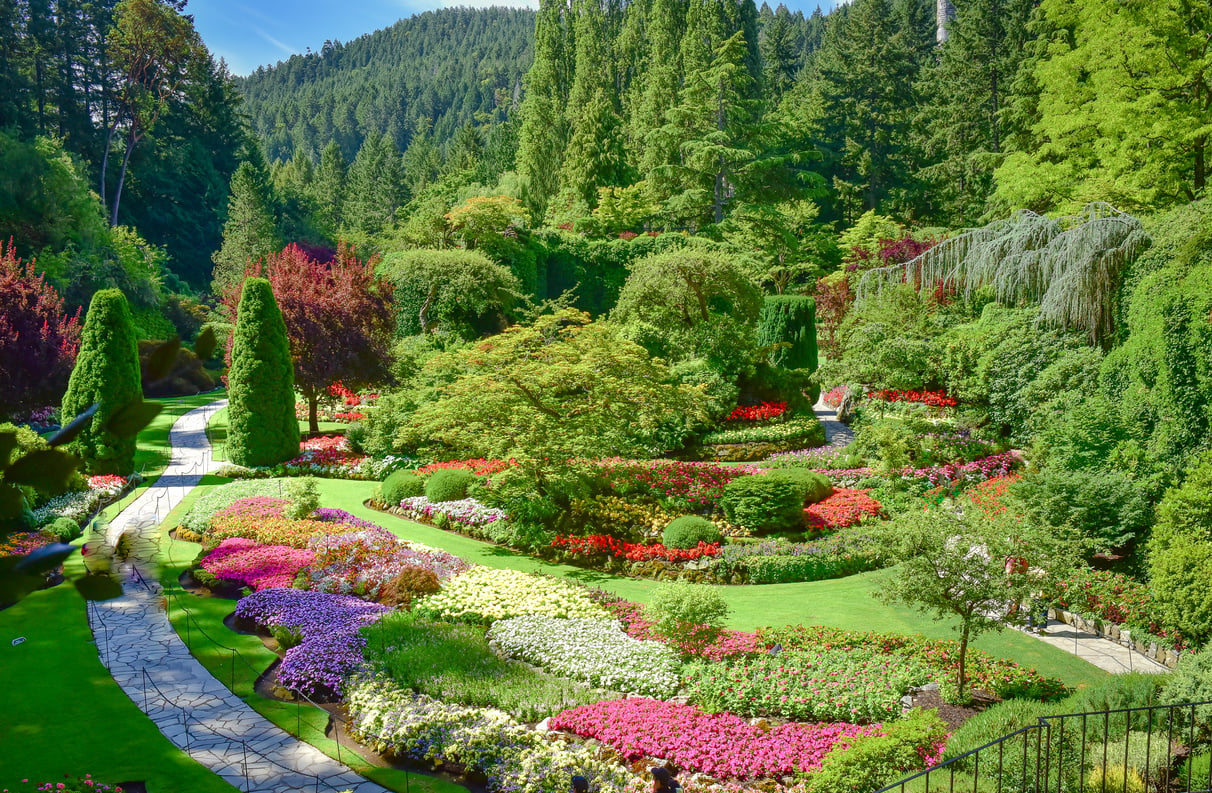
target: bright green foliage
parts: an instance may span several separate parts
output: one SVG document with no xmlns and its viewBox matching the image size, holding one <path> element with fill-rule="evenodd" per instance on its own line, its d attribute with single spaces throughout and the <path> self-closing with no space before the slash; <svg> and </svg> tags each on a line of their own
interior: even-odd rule
<svg viewBox="0 0 1212 793">
<path fill-rule="evenodd" d="M 886 240 L 900 239 L 905 233 L 905 226 L 890 217 L 879 214 L 872 209 L 863 213 L 852 225 L 839 235 L 838 243 L 847 261 L 854 261 L 861 257 L 871 259 L 876 257 Z"/>
<path fill-rule="evenodd" d="M 793 483 L 798 489 L 804 504 L 814 504 L 828 497 L 833 491 L 832 484 L 828 478 L 823 475 L 801 468 L 782 468 L 771 472 L 766 476 Z"/>
<path fill-rule="evenodd" d="M 762 533 L 789 530 L 802 526 L 803 512 L 802 487 L 788 480 L 772 476 L 754 476 L 738 477 L 726 485 L 720 503 L 729 521 L 745 527 L 756 533 Z"/>
<path fill-rule="evenodd" d="M 771 352 L 770 362 L 777 367 L 814 371 L 817 367 L 817 351 L 815 321 L 815 301 L 810 297 L 795 295 L 766 296 L 758 319 L 757 342 L 760 346 L 787 344 Z"/>
<path fill-rule="evenodd" d="M 665 528 L 663 534 L 663 544 L 668 548 L 686 549 L 695 548 L 701 542 L 710 544 L 720 542 L 722 538 L 721 532 L 715 524 L 703 517 L 690 515 L 686 515 L 674 519 Z"/>
<path fill-rule="evenodd" d="M 281 244 L 272 210 L 270 191 L 264 171 L 250 162 L 243 162 L 232 176 L 226 223 L 223 232 L 223 245 L 212 257 L 215 265 L 213 281 L 216 293 L 241 282 L 247 267 L 252 263 L 277 250 Z"/>
<path fill-rule="evenodd" d="M 655 631 L 681 647 L 694 647 L 710 643 L 719 635 L 729 610 L 729 605 L 716 587 L 692 584 L 682 581 L 661 583 L 653 589 L 646 613 L 653 619 Z"/>
<path fill-rule="evenodd" d="M 477 477 L 471 472 L 460 469 L 439 469 L 433 473 L 425 484 L 424 489 L 425 497 L 432 502 L 441 502 L 462 500 L 467 497 L 469 488 L 477 482 Z"/>
<path fill-rule="evenodd" d="M 521 288 L 519 281 L 505 266 L 495 263 L 481 252 L 464 250 L 431 250 L 420 249 L 388 254 L 379 268 L 396 285 L 397 335 L 440 332 L 466 338 L 474 338 L 489 325 L 494 316 L 511 305 Z"/>
<path fill-rule="evenodd" d="M 413 472 L 400 470 L 392 473 L 383 481 L 380 490 L 382 500 L 389 505 L 397 505 L 405 498 L 415 497 L 423 495 L 425 488 L 425 480 Z"/>
<path fill-rule="evenodd" d="M 1172 543 L 1184 538 L 1212 543 L 1212 451 L 1193 459 L 1182 484 L 1167 491 L 1158 505 L 1156 522 L 1150 547 L 1152 551 L 1162 551 Z"/>
<path fill-rule="evenodd" d="M 1212 24 L 1212 6 L 1177 0 L 1120 2 L 1116 0 L 1043 0 L 1034 22 L 1039 36 L 1034 57 L 1023 66 L 1031 82 L 1020 81 L 1018 102 L 1030 119 L 1031 133 L 996 171 L 997 201 L 1003 208 L 1070 209 L 1092 200 L 1105 200 L 1129 210 L 1162 207 L 1189 200 L 1202 192 L 1207 181 L 1207 127 L 1212 117 L 1206 98 L 1212 88 L 1212 73 L 1208 69 L 1206 32 Z"/>
<path fill-rule="evenodd" d="M 291 478 L 287 484 L 286 495 L 290 503 L 283 513 L 290 519 L 299 520 L 309 517 L 320 505 L 320 500 L 315 479 L 311 477 Z"/>
<path fill-rule="evenodd" d="M 575 54 L 572 41 L 572 29 L 575 24 L 567 0 L 545 0 L 541 4 L 535 28 L 534 61 L 524 80 L 525 98 L 520 108 L 521 118 L 517 156 L 517 172 L 527 186 L 529 203 L 537 216 L 541 216 L 558 190 L 558 178 L 569 132 L 565 109 L 571 85 Z"/>
<path fill-rule="evenodd" d="M 805 789 L 813 793 L 864 793 L 881 788 L 920 768 L 923 756 L 933 754 L 934 747 L 949 737 L 949 726 L 938 717 L 937 711 L 916 708 L 906 718 L 889 724 L 884 735 L 860 736 L 850 743 L 837 746 L 826 755 L 819 770 L 805 776 Z"/>
<path fill-rule="evenodd" d="M 1161 550 L 1151 551 L 1149 559 L 1149 577 L 1160 622 L 1177 629 L 1184 638 L 1198 646 L 1212 638 L 1212 588 L 1207 585 L 1212 578 L 1212 542 L 1181 535 Z"/>
<path fill-rule="evenodd" d="M 1132 475 L 1119 470 L 1067 470 L 1050 466 L 1042 470 L 1036 469 L 1012 488 L 1024 516 L 1043 525 L 1071 529 L 1077 532 L 1094 552 L 1103 552 L 1121 548 L 1144 536 L 1148 528 L 1152 514 L 1146 492 Z"/>
<path fill-rule="evenodd" d="M 295 397 L 293 386 L 294 369 L 285 324 L 268 280 L 261 278 L 250 278 L 245 281 L 237 312 L 228 378 L 229 409 L 227 446 L 229 459 L 237 465 L 252 466 L 274 465 L 297 456 L 299 452 L 299 431 L 294 409 Z"/>
<path fill-rule="evenodd" d="M 1175 704 L 1212 701 L 1212 647 L 1199 652 L 1183 654 L 1175 671 L 1169 678 L 1164 688 L 1161 699 L 1162 704 Z M 1212 736 L 1212 705 L 1203 705 L 1194 711 L 1202 739 Z"/>
<path fill-rule="evenodd" d="M 134 469 L 135 437 L 122 437 L 106 429 L 106 425 L 122 407 L 143 400 L 136 337 L 128 303 L 122 292 L 114 288 L 98 291 L 92 298 L 81 337 L 80 349 L 61 408 L 64 417 L 77 416 L 95 403 L 101 405 L 97 413 L 68 449 L 83 459 L 87 471 L 94 474 L 131 474 Z"/>
</svg>

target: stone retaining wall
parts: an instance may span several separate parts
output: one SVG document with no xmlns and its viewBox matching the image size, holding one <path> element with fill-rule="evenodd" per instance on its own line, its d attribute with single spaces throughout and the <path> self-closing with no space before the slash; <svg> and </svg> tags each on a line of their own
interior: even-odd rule
<svg viewBox="0 0 1212 793">
<path fill-rule="evenodd" d="M 1048 616 L 1085 632 L 1093 633 L 1133 649 L 1145 656 L 1172 669 L 1176 668 L 1182 652 L 1159 646 L 1146 635 L 1143 640 L 1134 638 L 1129 630 L 1118 625 L 1098 619 L 1089 620 L 1079 615 L 1060 609 L 1049 609 Z"/>
</svg>

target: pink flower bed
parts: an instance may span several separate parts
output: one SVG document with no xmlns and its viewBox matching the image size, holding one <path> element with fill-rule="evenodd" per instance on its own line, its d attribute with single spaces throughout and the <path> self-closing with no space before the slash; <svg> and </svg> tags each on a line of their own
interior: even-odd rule
<svg viewBox="0 0 1212 793">
<path fill-rule="evenodd" d="M 713 642 L 704 646 L 698 642 L 678 646 L 682 651 L 708 660 L 717 661 L 727 657 L 763 651 L 765 646 L 756 633 L 724 629 Z M 667 641 L 664 637 L 658 635 L 652 630 L 653 623 L 644 616 L 642 606 L 636 603 L 621 600 L 604 604 L 622 623 L 627 634 L 634 638 L 642 640 Z"/>
<path fill-rule="evenodd" d="M 289 588 L 298 572 L 312 563 L 314 556 L 313 551 L 277 545 L 263 545 L 241 537 L 233 537 L 224 540 L 201 560 L 200 566 L 218 578 L 236 581 L 258 590 L 270 588 Z"/>
<path fill-rule="evenodd" d="M 681 768 L 699 771 L 718 778 L 743 779 L 777 777 L 819 768 L 825 755 L 838 744 L 850 745 L 856 736 L 884 734 L 880 724 L 864 726 L 842 723 L 787 723 L 763 730 L 732 714 L 710 714 L 693 707 L 644 698 L 629 698 L 591 704 L 563 711 L 550 720 L 551 729 L 564 730 L 608 744 L 630 761 L 648 756 L 668 759 Z"/>
</svg>

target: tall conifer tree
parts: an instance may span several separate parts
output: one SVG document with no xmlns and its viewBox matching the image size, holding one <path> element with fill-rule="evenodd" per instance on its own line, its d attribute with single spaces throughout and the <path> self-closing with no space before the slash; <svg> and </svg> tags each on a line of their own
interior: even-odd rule
<svg viewBox="0 0 1212 793">
<path fill-rule="evenodd" d="M 573 33 L 569 30 L 567 0 L 542 0 L 536 24 L 534 63 L 524 79 L 525 95 L 520 111 L 522 116 L 517 157 L 517 170 L 527 190 L 526 200 L 534 213 L 540 217 L 560 187 L 558 181 L 568 134 L 565 111 L 571 85 L 574 49 Z"/>
</svg>

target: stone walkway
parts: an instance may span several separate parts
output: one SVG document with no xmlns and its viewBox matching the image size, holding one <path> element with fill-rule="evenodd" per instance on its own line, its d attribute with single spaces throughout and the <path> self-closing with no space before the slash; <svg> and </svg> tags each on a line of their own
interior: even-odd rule
<svg viewBox="0 0 1212 793">
<path fill-rule="evenodd" d="M 826 433 L 827 446 L 834 447 L 843 447 L 849 445 L 854 439 L 854 432 L 845 424 L 837 420 L 835 411 L 824 404 L 824 395 L 823 392 L 814 406 L 814 411 Z"/>
<path fill-rule="evenodd" d="M 1168 667 L 1155 661 L 1134 649 L 1097 634 L 1086 632 L 1058 620 L 1049 620 L 1043 635 L 1029 633 L 1034 637 L 1059 649 L 1074 655 L 1112 674 L 1138 672 L 1162 674 L 1171 671 Z"/>
<path fill-rule="evenodd" d="M 171 742 L 238 789 L 247 793 L 324 792 L 351 790 L 361 793 L 387 793 L 386 789 L 358 775 L 305 742 L 299 741 L 261 716 L 214 678 L 193 656 L 167 620 L 160 588 L 153 576 L 140 575 L 138 569 L 129 569 L 124 596 L 110 601 L 89 603 L 88 615 L 101 657 L 116 681 Z M 171 430 L 172 460 L 162 476 L 111 523 L 112 538 L 129 529 L 150 533 L 214 465 L 204 431 L 211 414 L 226 405 L 224 399 L 182 415 Z"/>
</svg>

